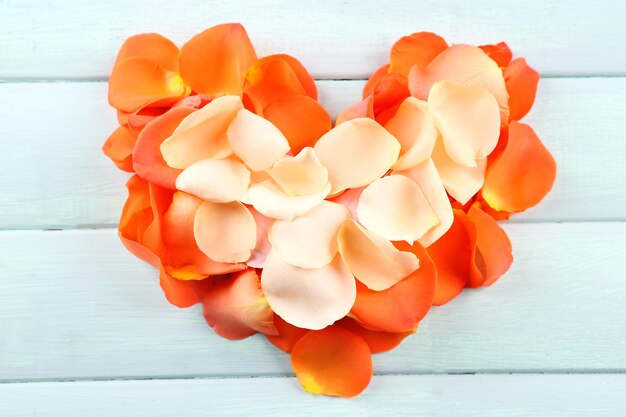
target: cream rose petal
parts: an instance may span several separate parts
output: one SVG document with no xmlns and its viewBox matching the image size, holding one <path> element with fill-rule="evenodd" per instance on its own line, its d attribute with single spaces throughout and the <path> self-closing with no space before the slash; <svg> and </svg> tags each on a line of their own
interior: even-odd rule
<svg viewBox="0 0 626 417">
<path fill-rule="evenodd" d="M 234 154 L 238 156 L 248 167 L 255 171 L 264 171 L 272 167 L 277 161 L 288 153 L 290 149 L 289 144 L 287 140 L 280 130 L 269 121 L 253 113 L 246 109 L 241 109 L 231 123 L 226 133 L 229 144 Z"/>
<path fill-rule="evenodd" d="M 415 254 L 398 250 L 391 242 L 373 232 L 363 229 L 350 218 L 344 223 L 339 232 L 337 238 L 340 255 L 356 278 L 370 289 L 374 291 L 382 291 L 389 288 L 419 268 L 419 261 Z"/>
<path fill-rule="evenodd" d="M 442 141 L 438 139 L 434 150 L 432 159 L 434 163 L 447 192 L 456 200 L 462 204 L 466 204 L 480 189 L 483 185 L 487 162 L 486 158 L 476 161 L 477 167 L 469 167 L 458 164 L 449 157 L 444 148 Z"/>
<path fill-rule="evenodd" d="M 323 201 L 307 213 L 290 221 L 275 221 L 269 232 L 269 239 L 273 248 L 286 263 L 302 268 L 319 268 L 331 262 L 338 250 L 336 238 L 339 228 L 350 215 L 348 209 L 339 204 L 327 201 Z"/>
<path fill-rule="evenodd" d="M 368 118 L 356 118 L 340 124 L 322 136 L 314 146 L 315 153 L 323 165 L 328 168 L 329 180 L 332 185 L 331 194 L 336 194 L 348 188 L 357 188 L 368 184 L 385 174 L 397 160 L 400 150 L 400 143 L 378 123 Z"/>
<path fill-rule="evenodd" d="M 478 88 L 459 86 L 443 80 L 433 85 L 428 98 L 428 103 L 433 113 L 436 125 L 440 132 L 446 152 L 454 162 L 469 167 L 477 167 L 477 160 L 485 158 L 491 153 L 497 144 L 500 133 L 500 123 L 498 105 L 493 95 L 486 90 Z"/>
<path fill-rule="evenodd" d="M 246 193 L 250 182 L 250 173 L 246 167 L 240 162 L 232 159 L 224 159 L 220 160 L 206 159 L 197 162 L 191 165 L 180 174 L 176 180 L 176 188 L 180 190 L 196 196 L 208 201 L 218 202 L 223 203 L 237 200 Z"/>
<path fill-rule="evenodd" d="M 411 244 L 422 237 L 425 233 L 438 223 L 439 219 L 418 185 L 410 178 L 400 175 L 390 175 L 374 182 L 364 189 L 359 200 L 357 210 L 358 218 L 362 225 L 389 240 L 394 241 L 404 240 Z"/>
<path fill-rule="evenodd" d="M 427 103 L 413 97 L 409 97 L 403 101 L 395 115 L 385 124 L 385 128 L 398 140 L 401 146 L 400 156 L 393 166 L 393 169 L 397 170 L 406 169 L 419 164 L 431 156 L 438 133 L 431 112 Z"/>
<path fill-rule="evenodd" d="M 184 169 L 197 161 L 209 158 L 223 158 L 232 154 L 226 135 L 227 128 L 243 105 L 239 96 L 222 96 L 215 99 L 199 110 L 192 113 L 183 120 L 170 137 L 163 142 L 160 147 L 163 158 L 170 167 L 178 169 Z"/>
<path fill-rule="evenodd" d="M 275 219 L 286 220 L 291 220 L 306 213 L 326 198 L 330 191 L 331 186 L 328 182 L 325 187 L 316 193 L 299 196 L 293 196 L 289 195 L 273 180 L 265 180 L 250 187 L 245 198 L 254 208 L 264 215 Z"/>
<path fill-rule="evenodd" d="M 453 223 L 453 211 L 447 193 L 431 158 L 414 167 L 407 170 L 396 172 L 397 174 L 404 175 L 412 179 L 418 185 L 434 211 L 439 220 L 438 224 L 434 226 L 417 241 L 424 246 L 427 247 L 439 239 L 442 235 L 446 233 Z"/>
<path fill-rule="evenodd" d="M 424 70 L 415 65 L 409 73 L 409 88 L 412 96 L 425 100 L 432 85 L 439 81 L 446 80 L 459 85 L 484 89 L 490 92 L 496 99 L 499 105 L 501 124 L 508 122 L 509 112 L 508 102 L 509 98 L 501 68 L 478 47 L 467 45 L 454 45 L 441 52 Z"/>
<path fill-rule="evenodd" d="M 279 160 L 267 173 L 288 195 L 305 195 L 320 192 L 328 183 L 328 169 L 319 161 L 312 147 L 304 147 L 296 157 L 287 156 Z"/>
<path fill-rule="evenodd" d="M 339 255 L 332 262 L 320 268 L 310 269 L 302 269 L 286 263 L 276 251 L 272 250 L 267 257 L 261 278 L 261 283 L 264 294 L 272 310 L 288 323 L 298 327 L 315 330 L 322 329 L 347 315 L 353 305 L 356 298 L 356 281 Z"/>
<path fill-rule="evenodd" d="M 247 207 L 254 218 L 256 224 L 257 234 L 257 241 L 255 247 L 246 263 L 249 266 L 253 268 L 263 268 L 267 256 L 271 248 L 271 245 L 268 236 L 269 229 L 274 221 L 274 219 L 264 216 L 252 207 Z"/>
<path fill-rule="evenodd" d="M 193 230 L 196 242 L 200 250 L 211 259 L 218 262 L 236 263 L 247 261 L 251 255 L 251 251 L 255 248 L 257 236 L 255 220 L 249 210 L 242 204 L 238 202 L 222 203 L 217 203 L 205 201 L 199 208 L 195 216 Z"/>
</svg>

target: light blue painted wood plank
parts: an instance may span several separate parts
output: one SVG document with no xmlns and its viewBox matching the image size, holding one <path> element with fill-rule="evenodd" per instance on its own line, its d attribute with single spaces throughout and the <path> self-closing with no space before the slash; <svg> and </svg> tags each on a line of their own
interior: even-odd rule
<svg viewBox="0 0 626 417">
<path fill-rule="evenodd" d="M 12 384 L 0 384 L 0 408 L 7 417 L 69 417 L 88 416 L 92 417 L 181 416 L 189 417 L 222 416 L 305 416 L 474 417 L 618 417 L 626 415 L 625 410 L 626 375 L 474 375 L 430 376 L 376 376 L 366 391 L 356 398 L 344 399 L 315 396 L 302 392 L 294 378 L 163 380 Z"/>
<path fill-rule="evenodd" d="M 94 0 L 65 0 L 52 2 L 36 0 L 0 1 L 0 78 L 106 77 L 123 38 L 142 32 L 158 31 L 181 44 L 195 34 L 215 24 L 236 21 L 244 23 L 260 55 L 275 53 L 289 53 L 299 58 L 317 78 L 364 78 L 385 62 L 392 44 L 400 37 L 418 31 L 436 31 L 454 43 L 493 43 L 504 40 L 545 75 L 626 74 L 626 28 L 623 23 L 626 7 L 621 0 L 599 0 L 592 3 L 561 0 L 536 0 L 520 2 L 503 2 L 498 0 L 452 1 L 426 0 L 420 1 L 394 0 L 381 2 L 354 0 L 340 1 L 272 0 L 260 2 L 256 0 L 209 2 L 202 0 L 157 1 L 151 0 L 110 0 L 106 2 Z"/>
<path fill-rule="evenodd" d="M 157 272 L 125 251 L 113 230 L 93 231 L 31 232 L 0 232 L 0 247 L 0 380 L 59 379 L 79 378 L 286 375 L 291 373 L 289 357 L 258 336 L 236 343 L 217 337 L 204 322 L 199 308 L 181 310 L 167 304 L 157 283 Z M 626 223 L 567 223 L 563 224 L 506 224 L 516 259 L 511 271 L 491 288 L 467 291 L 448 305 L 433 309 L 421 324 L 418 332 L 393 351 L 375 356 L 375 370 L 379 373 L 508 372 L 626 371 L 626 304 L 623 300 L 626 289 Z"/>
</svg>

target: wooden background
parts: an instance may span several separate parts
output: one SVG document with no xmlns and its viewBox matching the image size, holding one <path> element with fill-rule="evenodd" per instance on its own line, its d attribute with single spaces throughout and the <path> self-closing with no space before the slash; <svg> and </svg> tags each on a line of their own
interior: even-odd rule
<svg viewBox="0 0 626 417">
<path fill-rule="evenodd" d="M 626 8 L 621 0 L 575 1 L 555 0 L 503 1 L 325 1 L 39 0 L 0 0 L 0 416 L 268 416 L 272 415 L 505 416 L 626 416 Z M 416 334 L 394 351 L 374 357 L 376 376 L 363 396 L 351 400 L 317 397 L 302 393 L 290 370 L 289 357 L 258 336 L 236 343 L 218 337 L 204 324 L 199 308 L 180 310 L 164 301 L 153 270 L 127 253 L 117 239 L 115 227 L 125 195 L 125 178 L 100 152 L 100 146 L 115 126 L 114 112 L 106 104 L 106 79 L 118 48 L 128 35 L 150 31 L 159 32 L 179 43 L 211 25 L 231 21 L 243 22 L 260 55 L 279 52 L 294 54 L 319 80 L 320 99 L 333 115 L 359 98 L 364 78 L 385 61 L 390 46 L 398 37 L 420 30 L 434 30 L 451 42 L 492 43 L 503 40 L 543 74 L 536 105 L 525 120 L 534 126 L 560 165 L 554 191 L 540 206 L 506 224 L 517 257 L 511 271 L 490 289 L 467 291 L 447 306 L 433 309 Z"/>
</svg>

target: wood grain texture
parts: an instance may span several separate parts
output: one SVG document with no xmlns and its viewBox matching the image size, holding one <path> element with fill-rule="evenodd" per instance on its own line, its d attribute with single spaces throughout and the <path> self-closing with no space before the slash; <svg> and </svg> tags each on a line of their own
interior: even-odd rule
<svg viewBox="0 0 626 417">
<path fill-rule="evenodd" d="M 106 105 L 106 83 L 101 82 L 61 83 L 18 83 L 0 84 L 0 118 L 6 121 L 0 134 L 5 161 L 0 167 L 0 229 L 89 227 L 116 224 L 126 195 L 124 186 L 125 178 L 100 151 L 100 146 L 116 125 L 113 111 Z M 543 79 L 535 107 L 526 120 L 535 128 L 557 160 L 559 169 L 555 188 L 542 204 L 513 219 L 517 221 L 626 220 L 626 170 L 622 160 L 626 150 L 623 115 L 626 110 L 626 78 Z M 319 81 L 320 99 L 333 116 L 359 99 L 363 81 Z"/>
<path fill-rule="evenodd" d="M 562 0 L 538 0 L 503 3 L 497 0 L 451 1 L 428 0 L 417 2 L 394 0 L 382 2 L 354 0 L 331 1 L 281 0 L 260 1 L 255 0 L 208 2 L 203 0 L 171 1 L 135 0 L 86 1 L 82 0 L 42 1 L 38 0 L 0 1 L 0 42 L 3 58 L 0 62 L 0 78 L 101 78 L 107 76 L 120 45 L 125 38 L 137 33 L 156 31 L 169 37 L 180 45 L 195 34 L 215 24 L 236 21 L 245 25 L 259 54 L 288 53 L 299 58 L 317 78 L 364 78 L 385 62 L 391 45 L 400 37 L 418 31 L 435 31 L 454 43 L 491 44 L 505 39 L 519 54 L 524 56 L 545 75 L 626 74 L 626 42 L 626 27 L 622 24 L 626 8 L 621 0 L 599 0 L 592 4 Z"/>
<path fill-rule="evenodd" d="M 16 380 L 167 377 L 277 375 L 291 375 L 289 357 L 258 336 L 237 342 L 221 339 L 204 323 L 199 307 L 181 310 L 167 304 L 158 285 L 155 270 L 125 252 L 113 230 L 51 232 L 25 231 L 0 233 L 0 266 L 4 272 L 0 284 L 0 313 L 2 328 L 0 343 L 0 380 Z M 422 323 L 419 331 L 395 350 L 374 357 L 376 373 L 515 372 L 555 372 L 626 371 L 626 339 L 622 337 L 626 322 L 626 304 L 622 302 L 626 287 L 626 223 L 567 223 L 563 224 L 510 224 L 505 227 L 512 239 L 516 260 L 510 272 L 492 287 L 484 290 L 468 290 L 449 305 L 433 309 Z"/>
<path fill-rule="evenodd" d="M 10 384 L 0 384 L 0 399 L 5 415 L 13 417 L 56 417 L 60 416 L 121 417 L 151 416 L 156 417 L 255 416 L 262 417 L 292 415 L 305 416 L 472 417 L 534 416 L 567 417 L 618 417 L 626 415 L 623 394 L 626 390 L 626 375 L 422 375 L 418 376 L 375 376 L 368 389 L 361 396 L 352 399 L 324 398 L 302 393 L 295 378 L 216 379 L 120 381 Z"/>
</svg>

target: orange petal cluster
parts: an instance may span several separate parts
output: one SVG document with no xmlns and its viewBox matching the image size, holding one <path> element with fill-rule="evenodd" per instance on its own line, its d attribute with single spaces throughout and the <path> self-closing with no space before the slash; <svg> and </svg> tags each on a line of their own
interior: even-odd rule
<svg viewBox="0 0 626 417">
<path fill-rule="evenodd" d="M 228 339 L 241 339 L 261 332 L 272 344 L 291 354 L 293 370 L 304 389 L 311 393 L 350 397 L 360 394 L 372 377 L 372 354 L 391 350 L 415 330 L 432 305 L 447 304 L 465 288 L 492 285 L 512 263 L 511 242 L 497 222 L 537 204 L 549 191 L 555 178 L 555 162 L 530 126 L 518 122 L 532 107 L 539 76 L 521 57 L 514 60 L 505 43 L 478 47 L 449 44 L 433 33 L 418 33 L 402 38 L 392 47 L 389 63 L 375 72 L 365 86 L 362 101 L 343 111 L 334 125 L 325 109 L 318 103 L 315 83 L 303 65 L 292 56 L 280 54 L 258 58 L 243 26 L 224 23 L 198 34 L 180 48 L 157 33 L 129 37 L 119 52 L 109 82 L 109 103 L 117 110 L 119 124 L 102 149 L 120 169 L 133 173 L 127 184 L 129 194 L 120 219 L 119 236 L 130 252 L 159 269 L 165 298 L 180 308 L 202 303 L 204 317 L 215 332 Z"/>
</svg>

